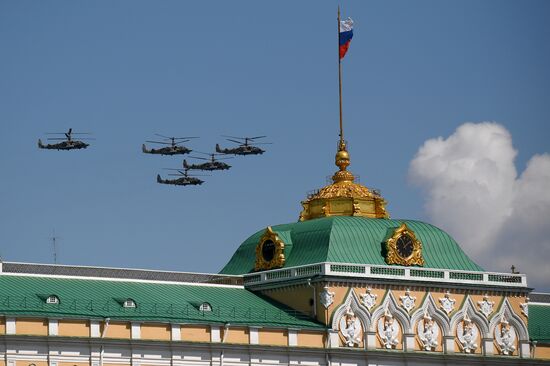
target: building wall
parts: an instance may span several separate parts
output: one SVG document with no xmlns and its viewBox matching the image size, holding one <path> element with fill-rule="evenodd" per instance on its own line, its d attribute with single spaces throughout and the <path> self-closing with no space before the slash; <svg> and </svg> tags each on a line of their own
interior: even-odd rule
<svg viewBox="0 0 550 366">
<path fill-rule="evenodd" d="M 189 325 L 182 325 L 181 328 L 181 339 L 185 341 L 198 342 L 210 342 L 211 338 L 211 331 L 209 326 Z"/>
<path fill-rule="evenodd" d="M 16 321 L 16 330 L 17 334 L 22 335 L 48 335 L 48 319 L 30 318 L 18 318 Z"/>
<path fill-rule="evenodd" d="M 58 336 L 79 337 L 86 337 L 90 336 L 90 328 L 89 321 L 81 320 L 58 320 Z"/>
<path fill-rule="evenodd" d="M 535 349 L 534 356 L 535 358 L 544 359 L 550 359 L 550 344 L 546 344 L 544 345 L 537 345 L 537 347 Z"/>
<path fill-rule="evenodd" d="M 159 340 L 163 340 L 167 341 L 171 339 L 171 324 L 142 324 L 140 333 L 141 335 L 140 339 Z"/>
</svg>

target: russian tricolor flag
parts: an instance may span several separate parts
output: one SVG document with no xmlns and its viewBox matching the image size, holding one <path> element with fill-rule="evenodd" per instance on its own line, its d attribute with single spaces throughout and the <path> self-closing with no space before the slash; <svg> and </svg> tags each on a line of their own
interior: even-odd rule
<svg viewBox="0 0 550 366">
<path fill-rule="evenodd" d="M 342 59 L 345 55 L 348 50 L 351 40 L 353 36 L 353 19 L 349 18 L 340 22 L 339 31 L 339 58 Z"/>
</svg>

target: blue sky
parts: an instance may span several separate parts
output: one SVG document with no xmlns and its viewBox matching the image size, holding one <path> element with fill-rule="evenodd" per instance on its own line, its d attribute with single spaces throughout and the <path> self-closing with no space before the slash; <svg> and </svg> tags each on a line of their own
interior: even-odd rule
<svg viewBox="0 0 550 366">
<path fill-rule="evenodd" d="M 59 263 L 207 272 L 218 272 L 241 242 L 256 231 L 270 225 L 296 221 L 306 192 L 322 186 L 332 172 L 338 129 L 336 2 L 116 1 L 75 2 L 4 1 L 0 3 L 0 166 L 3 177 L 0 181 L 0 256 L 8 261 L 53 262 L 50 237 L 54 228 L 59 238 Z M 550 4 L 546 1 L 342 1 L 342 15 L 355 20 L 354 40 L 344 62 L 344 123 L 352 160 L 351 170 L 368 186 L 381 189 L 393 218 L 429 220 L 421 188 L 412 185 L 408 176 L 409 164 L 426 139 L 449 136 L 464 122 L 496 121 L 509 131 L 518 154 L 515 161 L 519 174 L 533 155 L 548 152 L 550 132 Z M 156 184 L 156 174 L 181 165 L 181 158 L 144 155 L 139 147 L 155 133 L 201 137 L 188 145 L 199 151 L 211 151 L 224 134 L 243 136 L 269 135 L 266 155 L 232 159 L 232 170 L 212 173 L 203 186 L 183 188 Z M 96 139 L 88 150 L 67 152 L 38 150 L 35 142 L 47 132 L 66 131 L 70 126 L 76 131 L 93 132 Z"/>
</svg>

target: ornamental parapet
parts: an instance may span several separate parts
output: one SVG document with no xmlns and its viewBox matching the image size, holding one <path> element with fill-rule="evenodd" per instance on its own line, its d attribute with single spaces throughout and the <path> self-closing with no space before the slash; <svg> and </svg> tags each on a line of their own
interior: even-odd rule
<svg viewBox="0 0 550 366">
<path fill-rule="evenodd" d="M 492 272 L 463 271 L 457 270 L 433 269 L 426 268 L 359 264 L 324 262 L 310 265 L 263 271 L 263 272 L 244 275 L 244 287 L 251 287 L 296 279 L 301 279 L 319 276 L 364 279 L 396 280 L 407 282 L 454 284 L 462 284 L 488 287 L 523 288 L 527 289 L 526 274 L 516 274 Z"/>
</svg>

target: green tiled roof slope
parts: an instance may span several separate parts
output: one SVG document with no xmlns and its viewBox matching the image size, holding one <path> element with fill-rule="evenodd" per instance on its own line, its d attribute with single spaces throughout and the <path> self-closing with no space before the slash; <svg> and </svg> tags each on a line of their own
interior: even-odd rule
<svg viewBox="0 0 550 366">
<path fill-rule="evenodd" d="M 13 275 L 0 275 L 0 314 L 18 316 L 93 318 L 99 319 L 108 317 L 112 319 L 139 321 L 150 321 L 184 323 L 226 323 L 246 325 L 310 328 L 322 328 L 323 326 L 296 312 L 280 304 L 259 296 L 243 288 L 229 287 L 137 282 L 123 281 L 41 277 L 32 277 Z M 60 304 L 46 304 L 45 299 L 50 295 L 57 295 L 60 300 Z M 197 307 L 206 301 L 212 306 L 212 312 L 201 312 Z M 137 308 L 123 308 L 122 303 L 127 299 L 132 299 L 137 303 Z"/>
<path fill-rule="evenodd" d="M 432 225 L 418 221 L 406 220 L 374 219 L 355 217 L 339 216 L 273 226 L 272 228 L 285 243 L 285 267 L 290 267 L 322 262 L 357 263 L 361 264 L 386 265 L 382 252 L 383 244 L 388 237 L 403 223 L 413 230 L 423 246 L 423 256 L 425 260 L 425 268 L 431 268 L 476 271 L 484 271 L 481 267 L 468 258 L 456 242 L 444 231 Z M 220 273 L 227 274 L 245 274 L 253 271 L 255 258 L 255 248 L 266 229 L 262 229 L 244 241 Z"/>
<path fill-rule="evenodd" d="M 550 344 L 550 305 L 538 305 L 528 304 L 529 312 L 529 316 L 528 325 L 529 335 L 531 339 L 539 342 L 544 343 Z"/>
</svg>

